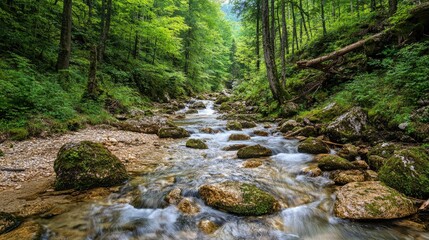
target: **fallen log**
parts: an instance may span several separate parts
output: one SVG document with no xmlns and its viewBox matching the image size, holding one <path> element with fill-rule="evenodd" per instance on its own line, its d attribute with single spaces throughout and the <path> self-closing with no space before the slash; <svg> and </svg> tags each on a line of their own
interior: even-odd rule
<svg viewBox="0 0 429 240">
<path fill-rule="evenodd" d="M 326 61 L 335 59 L 340 57 L 348 53 L 358 49 L 364 46 L 366 42 L 373 41 L 379 41 L 385 34 L 386 36 L 387 31 L 383 31 L 383 32 L 378 33 L 367 38 L 354 43 L 347 46 L 341 49 L 320 57 L 310 60 L 306 60 L 298 61 L 297 63 L 298 67 L 303 68 L 320 68 L 320 64 Z"/>
<path fill-rule="evenodd" d="M 25 170 L 26 169 L 18 168 L 10 168 L 4 167 L 6 168 L 0 168 L 0 171 L 13 172 L 24 172 Z"/>
</svg>

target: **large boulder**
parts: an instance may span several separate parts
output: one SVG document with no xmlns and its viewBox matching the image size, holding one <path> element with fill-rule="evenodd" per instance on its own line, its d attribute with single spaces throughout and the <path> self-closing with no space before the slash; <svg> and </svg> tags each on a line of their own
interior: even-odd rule
<svg viewBox="0 0 429 240">
<path fill-rule="evenodd" d="M 228 181 L 222 183 L 206 185 L 199 188 L 199 193 L 201 197 L 207 205 L 212 207 L 238 215 L 251 216 L 257 216 L 272 213 L 279 210 L 280 206 L 277 200 L 273 196 L 253 185 L 234 181 Z"/>
<path fill-rule="evenodd" d="M 344 186 L 338 191 L 336 201 L 334 205 L 334 212 L 337 217 L 348 219 L 364 220 L 381 219 L 392 219 L 405 217 L 416 213 L 417 210 L 412 201 L 392 188 L 388 187 L 377 181 L 370 181 L 368 182 L 353 182 Z"/>
<path fill-rule="evenodd" d="M 429 198 L 429 155 L 425 149 L 418 147 L 411 148 L 398 151 L 395 151 L 393 156 L 389 158 L 381 168 L 379 172 L 379 178 L 387 185 L 409 196 L 426 199 Z"/>
<path fill-rule="evenodd" d="M 208 149 L 208 148 L 207 144 L 200 139 L 188 139 L 186 143 L 186 147 L 190 148 L 199 149 Z"/>
<path fill-rule="evenodd" d="M 129 178 L 125 168 L 125 167 L 118 158 L 114 155 L 105 147 L 101 144 L 87 141 L 83 141 L 78 143 L 68 143 L 63 146 L 58 153 L 57 158 L 54 163 L 54 169 L 56 174 L 55 189 L 57 190 L 72 189 L 87 189 L 97 187 L 105 187 L 117 185 L 122 183 Z"/>
<path fill-rule="evenodd" d="M 181 138 L 185 138 L 190 136 L 190 133 L 186 130 L 184 128 L 176 127 L 166 127 L 159 129 L 159 130 L 157 135 L 161 138 L 176 138 L 174 139 Z"/>
<path fill-rule="evenodd" d="M 310 137 L 305 140 L 299 143 L 298 147 L 298 151 L 302 153 L 316 154 L 325 153 L 329 153 L 330 151 L 329 147 L 323 142 L 319 139 L 313 138 L 314 137 Z"/>
<path fill-rule="evenodd" d="M 255 158 L 271 156 L 272 154 L 272 150 L 268 148 L 262 146 L 258 144 L 259 145 L 250 146 L 239 149 L 237 153 L 238 158 L 242 159 Z"/>
<path fill-rule="evenodd" d="M 354 107 L 344 114 L 340 116 L 327 126 L 326 131 L 327 135 L 333 140 L 337 142 L 345 142 L 358 140 L 363 137 L 363 134 L 367 126 L 368 117 L 366 112 L 362 108 L 358 107 Z"/>
<path fill-rule="evenodd" d="M 357 167 L 347 160 L 336 155 L 332 155 L 326 154 L 328 155 L 324 155 L 319 158 L 318 159 L 318 166 L 321 170 L 325 171 L 340 170 L 347 170 L 356 169 Z"/>
</svg>

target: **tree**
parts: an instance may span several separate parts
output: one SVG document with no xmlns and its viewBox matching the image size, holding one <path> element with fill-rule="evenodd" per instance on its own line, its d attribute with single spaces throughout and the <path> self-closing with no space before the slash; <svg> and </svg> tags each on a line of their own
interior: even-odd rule
<svg viewBox="0 0 429 240">
<path fill-rule="evenodd" d="M 57 61 L 57 70 L 67 69 L 69 68 L 71 52 L 71 38 L 72 32 L 71 34 L 72 26 L 72 0 L 64 0 L 63 10 L 62 17 L 61 32 L 59 48 L 58 56 Z"/>
</svg>

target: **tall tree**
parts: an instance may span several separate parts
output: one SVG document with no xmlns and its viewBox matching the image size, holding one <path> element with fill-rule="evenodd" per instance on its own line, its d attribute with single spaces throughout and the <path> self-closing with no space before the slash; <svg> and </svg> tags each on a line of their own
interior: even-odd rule
<svg viewBox="0 0 429 240">
<path fill-rule="evenodd" d="M 57 70 L 67 69 L 69 68 L 71 52 L 71 38 L 72 32 L 71 34 L 72 26 L 72 0 L 64 0 L 63 11 L 62 16 L 61 33 L 60 40 L 58 57 L 57 60 L 57 64 L 56 66 Z"/>
<path fill-rule="evenodd" d="M 281 86 L 278 79 L 276 66 L 275 59 L 273 55 L 273 51 L 272 40 L 270 37 L 271 33 L 270 30 L 270 26 L 269 15 L 270 13 L 268 0 L 262 0 L 261 15 L 263 42 L 264 56 L 267 74 L 268 79 L 271 91 L 275 100 L 276 100 L 281 104 L 285 101 L 285 96 Z"/>
<path fill-rule="evenodd" d="M 112 0 L 102 0 L 101 15 L 101 23 L 100 21 L 101 27 L 100 40 L 98 54 L 98 62 L 102 62 L 104 57 L 106 46 L 106 44 L 110 30 L 111 21 L 112 9 Z"/>
<path fill-rule="evenodd" d="M 286 12 L 286 7 L 285 0 L 281 0 L 281 7 L 280 5 L 281 11 L 281 30 L 282 28 L 281 35 L 281 51 L 280 55 L 281 61 L 281 74 L 282 84 L 280 85 L 284 86 L 286 79 L 286 56 L 285 56 L 288 52 L 288 35 L 287 31 Z"/>
</svg>

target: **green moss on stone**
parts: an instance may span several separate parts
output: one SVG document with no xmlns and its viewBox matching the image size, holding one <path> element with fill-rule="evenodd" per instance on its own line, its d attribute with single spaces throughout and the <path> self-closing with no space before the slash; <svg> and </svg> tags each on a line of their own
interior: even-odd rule
<svg viewBox="0 0 429 240">
<path fill-rule="evenodd" d="M 357 167 L 347 160 L 336 155 L 325 155 L 320 158 L 318 162 L 318 166 L 321 170 L 325 171 L 340 170 L 347 170 L 354 169 Z"/>
<path fill-rule="evenodd" d="M 188 139 L 186 143 L 186 147 L 190 148 L 199 149 L 208 149 L 208 148 L 207 144 L 202 141 L 203 140 L 197 139 Z"/>
<path fill-rule="evenodd" d="M 250 146 L 239 149 L 237 153 L 238 158 L 245 159 L 250 158 L 254 158 L 270 156 L 272 155 L 272 150 L 269 149 L 258 144 L 259 145 Z"/>
<path fill-rule="evenodd" d="M 240 122 L 236 121 L 228 121 L 227 124 L 226 128 L 228 129 L 226 130 L 242 130 L 242 126 Z"/>
<path fill-rule="evenodd" d="M 320 140 L 312 137 L 310 137 L 305 140 L 299 143 L 298 147 L 298 151 L 304 153 L 316 154 L 323 153 L 329 153 L 330 150 L 329 149 L 327 145 Z"/>
</svg>

